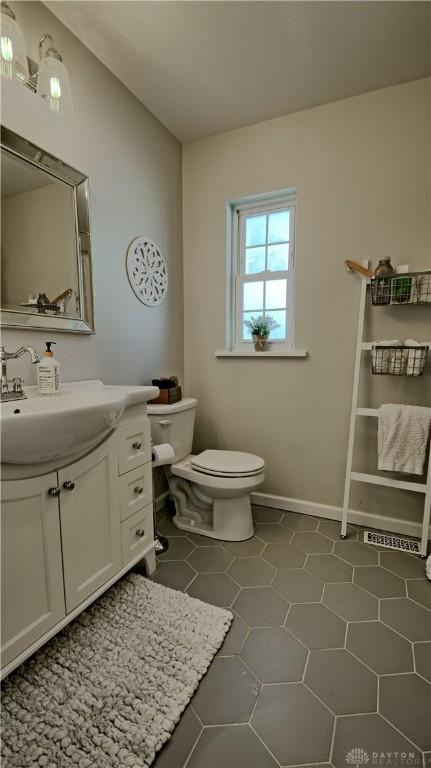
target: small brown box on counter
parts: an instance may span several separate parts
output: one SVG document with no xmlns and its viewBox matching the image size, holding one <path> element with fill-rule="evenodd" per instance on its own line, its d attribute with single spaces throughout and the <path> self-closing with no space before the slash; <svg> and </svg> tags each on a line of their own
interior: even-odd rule
<svg viewBox="0 0 431 768">
<path fill-rule="evenodd" d="M 181 386 L 178 386 L 167 389 L 160 389 L 160 393 L 158 397 L 154 399 L 149 401 L 151 405 L 152 404 L 173 404 L 182 400 L 182 393 Z"/>
</svg>

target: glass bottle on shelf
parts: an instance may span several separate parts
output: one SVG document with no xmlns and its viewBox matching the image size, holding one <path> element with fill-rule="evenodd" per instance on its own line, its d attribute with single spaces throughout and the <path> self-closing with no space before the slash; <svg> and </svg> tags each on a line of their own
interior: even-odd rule
<svg viewBox="0 0 431 768">
<path fill-rule="evenodd" d="M 374 272 L 373 291 L 373 303 L 379 305 L 390 304 L 391 300 L 391 277 L 395 271 L 390 262 L 390 258 L 384 258 L 379 260 L 379 263 Z"/>
</svg>

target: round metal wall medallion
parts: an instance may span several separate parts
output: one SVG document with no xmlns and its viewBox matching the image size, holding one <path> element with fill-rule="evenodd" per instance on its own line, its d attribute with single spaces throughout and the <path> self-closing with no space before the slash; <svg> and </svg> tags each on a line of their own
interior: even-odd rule
<svg viewBox="0 0 431 768">
<path fill-rule="evenodd" d="M 128 278 L 132 289 L 139 300 L 147 306 L 156 306 L 162 303 L 167 293 L 168 285 L 168 272 L 166 262 L 163 255 L 157 245 L 150 239 L 142 236 L 133 240 L 127 251 L 126 264 Z"/>
</svg>

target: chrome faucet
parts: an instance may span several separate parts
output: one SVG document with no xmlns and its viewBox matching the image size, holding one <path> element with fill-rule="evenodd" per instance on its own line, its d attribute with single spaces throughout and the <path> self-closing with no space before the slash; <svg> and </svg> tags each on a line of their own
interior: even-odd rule
<svg viewBox="0 0 431 768">
<path fill-rule="evenodd" d="M 4 346 L 0 346 L 1 374 L 1 378 L 0 401 L 7 401 L 25 399 L 26 396 L 22 389 L 22 379 L 18 377 L 13 378 L 11 382 L 9 382 L 7 375 L 7 361 L 10 359 L 15 359 L 20 357 L 27 352 L 30 356 L 33 364 L 40 362 L 40 357 L 32 347 L 28 346 L 22 346 L 15 352 L 7 352 Z M 9 388 L 9 384 L 12 383 L 12 389 Z"/>
</svg>

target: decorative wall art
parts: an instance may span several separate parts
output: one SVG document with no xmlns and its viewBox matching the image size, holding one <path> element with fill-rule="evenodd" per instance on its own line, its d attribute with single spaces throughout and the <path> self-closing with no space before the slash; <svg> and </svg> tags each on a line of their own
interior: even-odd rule
<svg viewBox="0 0 431 768">
<path fill-rule="evenodd" d="M 156 306 L 162 303 L 167 293 L 168 287 L 168 273 L 166 261 L 158 246 L 147 237 L 141 236 L 132 241 L 127 251 L 126 262 L 127 275 L 132 289 L 139 300 L 147 306 Z"/>
</svg>

